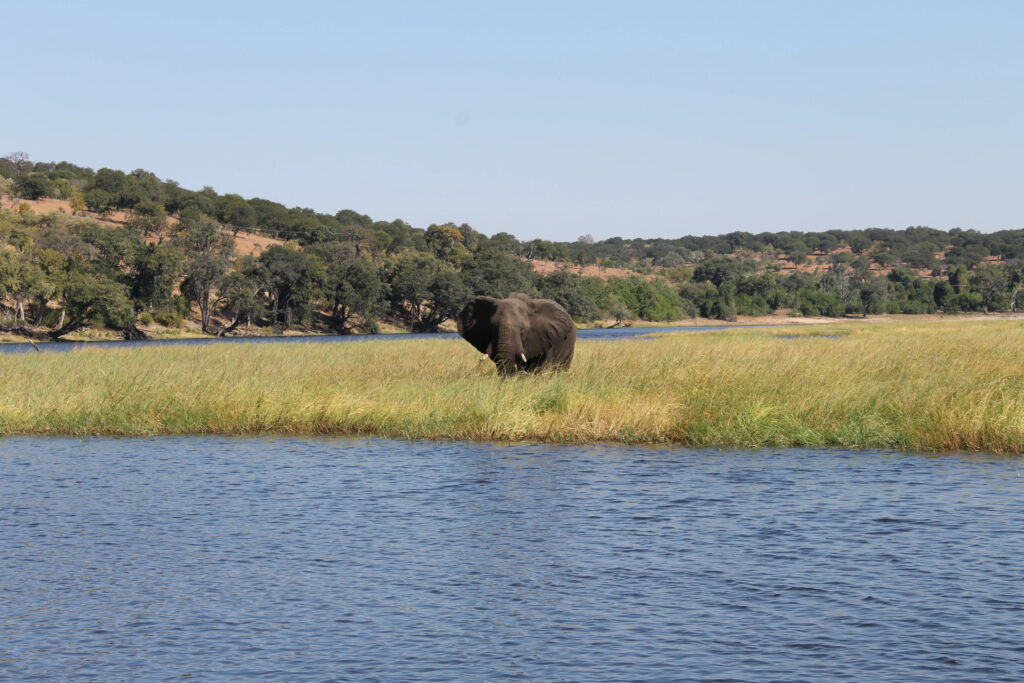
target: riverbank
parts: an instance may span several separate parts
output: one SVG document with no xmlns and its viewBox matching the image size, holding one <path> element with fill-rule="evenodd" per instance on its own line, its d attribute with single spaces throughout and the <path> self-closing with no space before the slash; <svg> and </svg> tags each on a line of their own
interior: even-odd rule
<svg viewBox="0 0 1024 683">
<path fill-rule="evenodd" d="M 738 316 L 734 322 L 699 317 L 666 322 L 601 320 L 578 325 L 579 329 L 604 329 L 620 327 L 651 328 L 686 327 L 710 327 L 861 324 L 868 323 L 921 323 L 930 322 L 1015 320 L 1024 321 L 1024 313 L 958 314 L 893 314 L 862 317 L 856 316 L 841 318 L 792 316 L 782 312 L 771 315 L 759 316 Z M 139 328 L 152 340 L 195 339 L 214 339 L 211 335 L 203 333 L 197 323 L 180 328 L 170 328 L 154 324 L 139 324 Z M 62 337 L 60 341 L 78 344 L 98 341 L 107 342 L 123 340 L 122 331 L 100 328 L 86 328 Z M 230 337 L 251 336 L 266 338 L 335 336 L 334 332 L 320 332 L 297 330 L 288 330 L 282 333 L 265 328 L 256 328 L 251 335 L 229 335 Z M 407 330 L 395 325 L 381 322 L 379 334 L 396 335 L 408 334 Z M 0 330 L 0 343 L 26 343 L 27 337 Z M 447 321 L 438 328 L 440 332 L 453 333 L 457 331 L 454 321 Z"/>
<path fill-rule="evenodd" d="M 656 335 L 647 339 L 579 342 L 573 368 L 565 373 L 498 379 L 493 366 L 460 339 L 396 340 L 387 344 L 301 345 L 270 344 L 78 350 L 72 353 L 0 357 L 0 434 L 111 435 L 308 433 L 378 436 L 411 439 L 568 442 L 670 443 L 691 446 L 791 447 L 798 446 L 1024 453 L 1024 323 L 991 319 L 855 325 L 845 324 L 783 329 L 768 327 Z"/>
</svg>

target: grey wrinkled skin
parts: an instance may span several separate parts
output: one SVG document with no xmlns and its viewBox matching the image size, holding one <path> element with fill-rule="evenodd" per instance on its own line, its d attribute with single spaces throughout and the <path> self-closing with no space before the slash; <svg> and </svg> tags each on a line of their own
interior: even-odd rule
<svg viewBox="0 0 1024 683">
<path fill-rule="evenodd" d="M 559 303 L 545 299 L 533 299 L 522 293 L 514 293 L 504 300 L 480 295 L 469 302 L 457 316 L 458 331 L 472 346 L 492 360 L 502 375 L 511 375 L 518 371 L 534 371 L 544 368 L 564 369 L 569 367 L 572 360 L 577 333 L 576 326 L 567 312 Z"/>
</svg>

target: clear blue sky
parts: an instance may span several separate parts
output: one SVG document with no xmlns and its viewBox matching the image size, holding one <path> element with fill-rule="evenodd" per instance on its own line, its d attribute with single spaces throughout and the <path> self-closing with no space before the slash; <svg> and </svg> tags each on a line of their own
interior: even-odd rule
<svg viewBox="0 0 1024 683">
<path fill-rule="evenodd" d="M 465 222 L 488 235 L 503 230 L 523 239 L 575 240 L 578 236 L 671 237 L 694 234 L 924 225 L 992 230 L 1024 227 L 1024 2 L 863 1 L 529 2 L 67 2 L 0 0 L 5 77 L 0 115 L 0 155 L 23 150 L 35 161 L 66 160 L 95 168 L 145 169 L 194 189 L 204 186 L 331 213 L 347 207 L 383 220 L 401 218 L 418 227 L 448 221 Z"/>
</svg>

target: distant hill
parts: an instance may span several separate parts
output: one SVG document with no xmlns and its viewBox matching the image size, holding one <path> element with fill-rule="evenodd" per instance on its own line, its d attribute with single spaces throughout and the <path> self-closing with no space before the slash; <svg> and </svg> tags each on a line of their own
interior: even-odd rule
<svg viewBox="0 0 1024 683">
<path fill-rule="evenodd" d="M 156 321 L 170 328 L 191 323 L 212 334 L 295 329 L 344 333 L 377 329 L 379 323 L 421 331 L 438 330 L 474 294 L 502 296 L 516 290 L 557 300 L 579 321 L 672 320 L 697 316 L 730 320 L 739 315 L 835 316 L 898 313 L 1014 310 L 1023 278 L 1024 229 L 986 233 L 968 229 L 940 230 L 926 227 L 748 233 L 656 239 L 612 237 L 598 242 L 586 235 L 573 242 L 520 239 L 508 233 L 485 234 L 462 222 L 416 227 L 400 219 L 381 221 L 347 208 L 330 215 L 265 199 L 218 193 L 212 188 L 188 189 L 145 170 L 90 169 L 67 162 L 32 163 L 24 154 L 0 159 L 0 237 L 5 247 L 0 258 L 0 327 L 54 337 L 96 324 L 140 335 Z"/>
</svg>

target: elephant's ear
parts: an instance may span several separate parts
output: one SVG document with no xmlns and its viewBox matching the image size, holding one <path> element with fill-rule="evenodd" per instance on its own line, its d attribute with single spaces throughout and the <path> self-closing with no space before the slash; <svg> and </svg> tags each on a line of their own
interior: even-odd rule
<svg viewBox="0 0 1024 683">
<path fill-rule="evenodd" d="M 572 319 L 564 308 L 557 302 L 545 299 L 533 299 L 529 301 L 531 320 L 531 324 L 524 343 L 524 349 L 527 356 L 531 358 L 546 356 L 550 350 L 564 347 L 570 338 L 574 344 L 576 336 L 576 327 Z"/>
<path fill-rule="evenodd" d="M 475 348 L 482 353 L 486 353 L 492 339 L 492 332 L 489 319 L 494 315 L 496 307 L 496 298 L 481 296 L 475 298 L 466 305 L 458 315 L 456 320 L 459 334 L 464 338 Z"/>
</svg>

